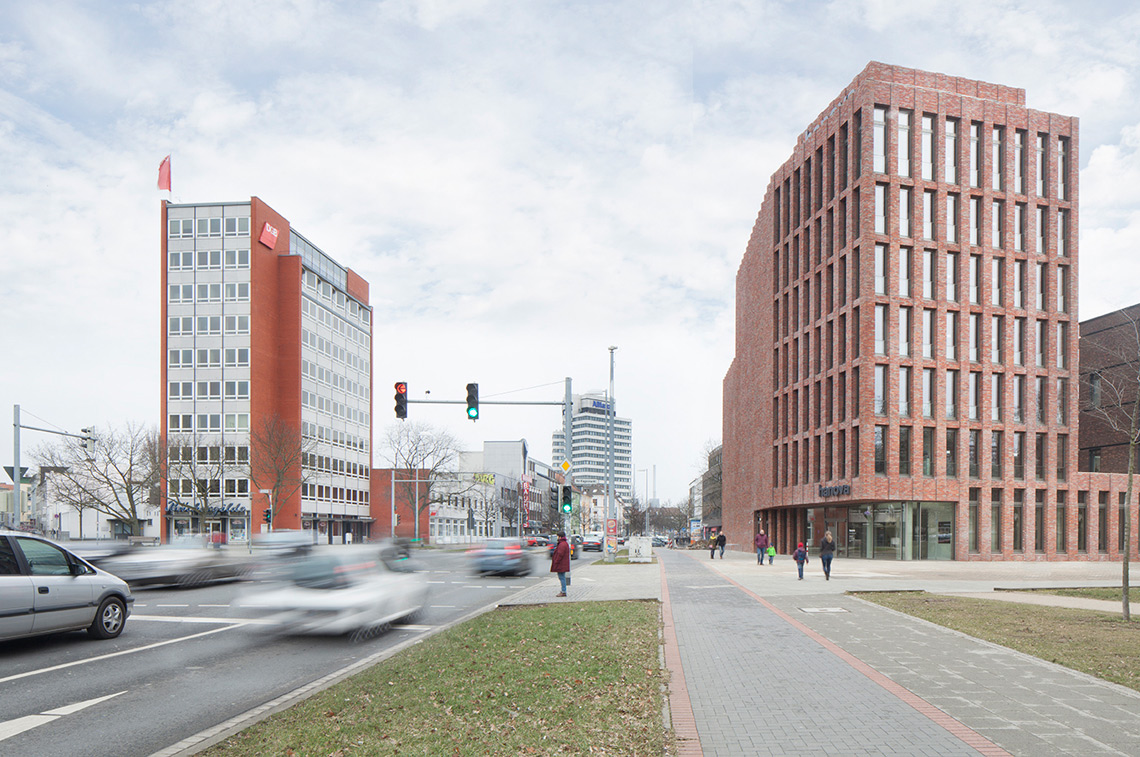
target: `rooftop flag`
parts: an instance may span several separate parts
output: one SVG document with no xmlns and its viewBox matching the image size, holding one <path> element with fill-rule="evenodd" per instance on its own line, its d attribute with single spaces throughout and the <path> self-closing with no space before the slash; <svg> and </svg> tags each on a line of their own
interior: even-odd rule
<svg viewBox="0 0 1140 757">
<path fill-rule="evenodd" d="M 167 155 L 162 161 L 159 166 L 158 187 L 161 190 L 171 191 L 171 155 Z"/>
</svg>

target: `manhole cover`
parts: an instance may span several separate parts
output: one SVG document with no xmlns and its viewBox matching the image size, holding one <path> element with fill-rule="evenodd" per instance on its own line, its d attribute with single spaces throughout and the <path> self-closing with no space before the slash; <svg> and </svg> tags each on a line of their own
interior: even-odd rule
<svg viewBox="0 0 1140 757">
<path fill-rule="evenodd" d="M 839 613 L 848 612 L 846 609 L 838 607 L 821 607 L 817 608 L 800 608 L 800 610 L 806 613 Z"/>
</svg>

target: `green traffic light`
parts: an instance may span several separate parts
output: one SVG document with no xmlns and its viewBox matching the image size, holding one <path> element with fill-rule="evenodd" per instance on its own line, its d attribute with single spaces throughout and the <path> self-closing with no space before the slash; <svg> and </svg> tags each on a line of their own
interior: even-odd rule
<svg viewBox="0 0 1140 757">
<path fill-rule="evenodd" d="M 478 419 L 479 415 L 479 411 L 478 407 L 468 407 L 467 414 L 470 419 Z"/>
<path fill-rule="evenodd" d="M 567 514 L 571 513 L 572 509 L 572 505 L 569 503 L 562 503 L 562 511 Z"/>
</svg>

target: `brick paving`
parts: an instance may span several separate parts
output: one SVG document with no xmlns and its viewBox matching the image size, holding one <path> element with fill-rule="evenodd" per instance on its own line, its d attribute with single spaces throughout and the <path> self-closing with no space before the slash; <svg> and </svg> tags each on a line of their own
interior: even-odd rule
<svg viewBox="0 0 1140 757">
<path fill-rule="evenodd" d="M 874 755 L 1140 755 L 1140 693 L 846 596 L 849 590 L 922 588 L 941 593 L 994 593 L 995 589 L 1109 584 L 1119 580 L 1119 564 L 1031 564 L 978 566 L 966 563 L 897 563 L 845 560 L 835 562 L 832 581 L 823 581 L 817 561 L 810 562 L 803 581 L 797 581 L 794 564 L 784 555 L 772 566 L 757 567 L 753 554 L 734 552 L 712 562 L 703 551 L 656 550 L 657 565 L 590 565 L 575 569 L 569 598 L 558 598 L 555 577 L 511 597 L 511 603 L 658 598 L 662 602 L 665 663 L 671 672 L 669 712 L 678 741 L 678 755 L 815 755 L 820 753 Z"/>
</svg>

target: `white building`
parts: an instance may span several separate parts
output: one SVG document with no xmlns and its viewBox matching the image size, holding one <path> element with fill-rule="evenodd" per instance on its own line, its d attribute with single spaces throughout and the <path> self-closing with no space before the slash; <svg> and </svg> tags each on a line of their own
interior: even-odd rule
<svg viewBox="0 0 1140 757">
<path fill-rule="evenodd" d="M 608 413 L 610 406 L 605 393 L 589 393 L 574 396 L 571 423 L 572 444 L 569 458 L 574 485 L 583 487 L 593 484 L 605 485 L 608 481 Z M 633 500 L 632 420 L 614 415 L 614 483 L 616 493 L 625 500 Z M 561 428 L 552 434 L 552 459 L 555 467 L 567 458 L 565 452 L 564 433 Z"/>
</svg>

